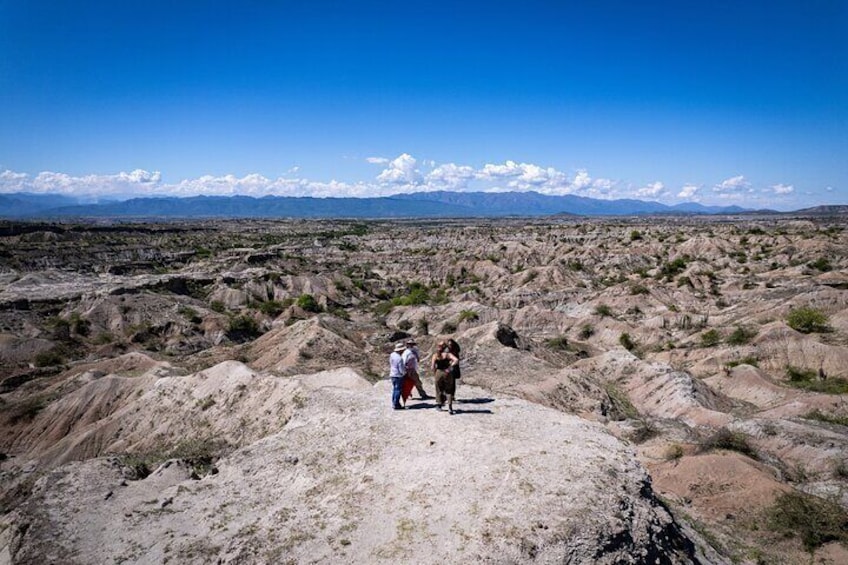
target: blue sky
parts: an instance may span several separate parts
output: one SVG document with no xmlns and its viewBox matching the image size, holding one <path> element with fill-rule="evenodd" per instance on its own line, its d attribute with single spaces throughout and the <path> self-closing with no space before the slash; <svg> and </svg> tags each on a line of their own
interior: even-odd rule
<svg viewBox="0 0 848 565">
<path fill-rule="evenodd" d="M 848 2 L 840 0 L 772 1 L 557 1 L 487 2 L 269 1 L 213 2 L 0 0 L 0 191 L 55 191 L 79 194 L 217 194 L 363 196 L 430 190 L 527 190 L 608 198 L 634 197 L 673 203 L 684 201 L 789 209 L 825 203 L 848 203 Z"/>
</svg>

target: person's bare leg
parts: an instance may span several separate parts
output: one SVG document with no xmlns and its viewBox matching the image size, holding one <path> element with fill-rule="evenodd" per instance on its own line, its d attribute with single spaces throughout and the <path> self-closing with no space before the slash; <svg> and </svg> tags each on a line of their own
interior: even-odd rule
<svg viewBox="0 0 848 565">
<path fill-rule="evenodd" d="M 447 397 L 447 401 L 449 412 L 450 415 L 454 414 L 453 405 L 452 407 L 453 400 L 453 396 L 455 396 L 451 394 L 447 394 L 446 397 Z"/>
</svg>

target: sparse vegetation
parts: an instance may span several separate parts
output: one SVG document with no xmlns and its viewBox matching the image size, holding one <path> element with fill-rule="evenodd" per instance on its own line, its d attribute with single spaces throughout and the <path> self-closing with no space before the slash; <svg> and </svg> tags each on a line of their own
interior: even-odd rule
<svg viewBox="0 0 848 565">
<path fill-rule="evenodd" d="M 741 365 L 749 365 L 755 367 L 759 367 L 759 360 L 755 357 L 751 356 L 747 356 L 740 359 L 727 362 L 724 367 L 731 368 Z"/>
<path fill-rule="evenodd" d="M 459 323 L 466 322 L 475 322 L 479 320 L 479 315 L 476 311 L 472 310 L 462 310 L 459 314 L 458 319 Z"/>
<path fill-rule="evenodd" d="M 737 325 L 732 333 L 728 337 L 726 341 L 730 345 L 744 345 L 750 342 L 757 334 L 757 332 L 744 326 L 739 326 Z"/>
<path fill-rule="evenodd" d="M 296 303 L 297 307 L 307 312 L 314 313 L 319 313 L 323 310 L 320 305 L 313 295 L 305 293 L 300 295 L 297 299 Z"/>
<path fill-rule="evenodd" d="M 251 317 L 247 315 L 239 315 L 230 319 L 226 333 L 228 338 L 233 341 L 240 342 L 246 341 L 254 338 L 261 334 L 258 323 Z"/>
<path fill-rule="evenodd" d="M 786 370 L 786 374 L 788 378 L 788 384 L 793 387 L 809 391 L 830 394 L 848 394 L 848 380 L 841 378 L 820 378 L 819 373 L 815 370 L 787 365 Z"/>
<path fill-rule="evenodd" d="M 840 415 L 825 413 L 817 409 L 815 409 L 802 416 L 804 418 L 848 427 L 848 415 Z"/>
<path fill-rule="evenodd" d="M 748 436 L 740 432 L 735 432 L 731 431 L 726 428 L 721 428 L 706 438 L 700 443 L 699 447 L 702 452 L 711 450 L 722 449 L 739 452 L 754 459 L 758 459 L 758 455 L 753 446 L 749 443 Z"/>
<path fill-rule="evenodd" d="M 636 343 L 627 332 L 623 332 L 619 337 L 619 341 L 620 345 L 629 351 L 633 351 L 637 347 Z"/>
<path fill-rule="evenodd" d="M 602 317 L 612 317 L 613 313 L 610 306 L 602 303 L 595 307 L 595 314 Z"/>
<path fill-rule="evenodd" d="M 711 329 L 701 334 L 700 341 L 701 347 L 707 348 L 717 346 L 721 341 L 721 334 L 715 329 Z"/>
<path fill-rule="evenodd" d="M 812 552 L 830 541 L 848 542 L 848 512 L 837 503 L 797 491 L 789 491 L 779 495 L 772 506 L 767 511 L 767 523 L 770 528 L 787 536 L 798 537 L 807 551 Z"/>
<path fill-rule="evenodd" d="M 820 310 L 810 307 L 800 307 L 790 311 L 786 319 L 788 325 L 797 331 L 804 333 L 817 333 L 829 331 L 828 322 L 828 317 Z"/>
<path fill-rule="evenodd" d="M 568 350 L 569 346 L 568 340 L 566 336 L 563 335 L 548 339 L 545 343 L 548 348 L 555 350 L 564 351 Z"/>
<path fill-rule="evenodd" d="M 588 339 L 594 335 L 595 331 L 593 326 L 589 324 L 586 324 L 581 327 L 579 334 L 580 339 L 584 340 Z"/>
</svg>

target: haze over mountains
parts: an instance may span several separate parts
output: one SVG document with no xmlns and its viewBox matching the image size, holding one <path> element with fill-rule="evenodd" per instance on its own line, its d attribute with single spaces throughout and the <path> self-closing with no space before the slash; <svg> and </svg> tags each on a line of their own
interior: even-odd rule
<svg viewBox="0 0 848 565">
<path fill-rule="evenodd" d="M 88 203 L 83 199 L 64 195 L 19 193 L 0 195 L 0 217 L 16 218 L 37 217 L 240 217 L 272 218 L 277 217 L 358 217 L 381 218 L 418 217 L 487 217 L 517 215 L 530 216 L 561 214 L 592 215 L 676 214 L 722 214 L 748 211 L 738 206 L 706 206 L 696 203 L 683 203 L 671 206 L 656 202 L 631 199 L 603 200 L 571 195 L 553 196 L 532 192 L 461 192 L 435 191 L 371 198 L 337 198 L 221 196 L 135 198 L 123 201 Z"/>
</svg>

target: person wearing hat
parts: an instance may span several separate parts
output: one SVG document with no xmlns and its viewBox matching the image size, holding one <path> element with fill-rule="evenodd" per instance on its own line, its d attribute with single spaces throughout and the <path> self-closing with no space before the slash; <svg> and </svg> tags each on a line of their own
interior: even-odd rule
<svg viewBox="0 0 848 565">
<path fill-rule="evenodd" d="M 406 348 L 404 342 L 397 342 L 389 358 L 389 367 L 390 371 L 389 376 L 392 382 L 392 398 L 393 408 L 397 410 L 404 409 L 400 402 L 402 387 L 402 383 L 405 376 L 406 370 L 403 360 L 402 355 Z"/>
<path fill-rule="evenodd" d="M 410 379 L 415 383 L 420 399 L 424 400 L 430 398 L 424 390 L 419 374 L 419 353 L 417 345 L 414 339 L 411 338 L 406 340 L 405 345 L 406 348 L 402 355 L 403 362 L 406 369 L 406 377 Z"/>
</svg>

